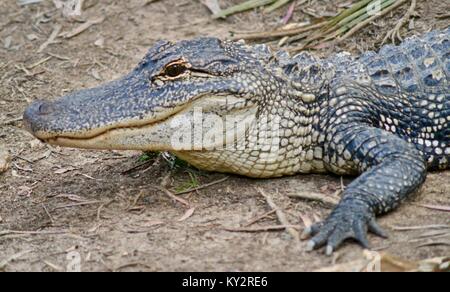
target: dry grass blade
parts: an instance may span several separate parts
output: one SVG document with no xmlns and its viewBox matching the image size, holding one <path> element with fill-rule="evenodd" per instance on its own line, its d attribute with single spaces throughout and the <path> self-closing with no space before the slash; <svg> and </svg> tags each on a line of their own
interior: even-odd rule
<svg viewBox="0 0 450 292">
<path fill-rule="evenodd" d="M 414 238 L 421 239 L 437 238 L 446 237 L 450 236 L 450 232 L 447 230 L 430 230 L 432 231 L 428 231 Z"/>
<path fill-rule="evenodd" d="M 267 217 L 275 213 L 278 210 L 273 210 L 269 211 L 259 216 L 258 216 L 250 221 L 251 222 L 246 223 L 243 227 L 248 227 Z"/>
<path fill-rule="evenodd" d="M 47 40 L 40 46 L 37 52 L 40 53 L 46 49 L 49 45 L 55 42 L 55 40 L 58 36 L 60 31 L 61 31 L 62 27 L 61 25 L 55 25 L 55 26 L 51 34 Z"/>
<path fill-rule="evenodd" d="M 0 238 L 1 236 L 12 235 L 53 235 L 59 235 L 69 233 L 66 231 L 25 231 L 7 230 L 3 230 L 5 231 L 0 231 Z"/>
<path fill-rule="evenodd" d="M 373 2 L 371 2 L 368 6 L 364 7 L 343 19 L 333 26 L 327 31 L 324 33 L 328 34 L 331 32 L 335 31 L 335 33 L 329 36 L 325 39 L 330 39 L 343 34 L 362 22 L 366 20 L 371 16 L 375 15 L 380 12 L 374 12 L 369 9 Z M 383 10 L 384 8 L 388 7 L 393 4 L 397 0 L 384 0 L 378 5 L 380 5 L 377 9 Z"/>
<path fill-rule="evenodd" d="M 375 20 L 385 15 L 406 2 L 406 0 L 386 0 L 378 6 L 379 12 L 375 12 L 369 9 L 374 2 L 370 3 L 364 8 L 355 12 L 355 15 L 351 15 L 326 32 L 319 32 L 306 39 L 304 45 L 291 49 L 290 52 L 298 52 L 308 47 L 306 46 L 316 41 L 318 44 L 314 46 L 308 46 L 316 49 L 329 47 L 340 43 L 349 38 Z M 364 13 L 360 14 L 362 10 Z"/>
<path fill-rule="evenodd" d="M 405 231 L 424 230 L 443 229 L 450 229 L 450 225 L 427 225 L 425 226 L 405 226 L 407 227 L 401 226 L 392 226 L 391 229 L 393 229 L 395 231 Z"/>
<path fill-rule="evenodd" d="M 99 201 L 89 201 L 87 202 L 83 202 L 71 204 L 57 206 L 52 210 L 54 211 L 62 209 L 70 208 L 75 207 L 91 205 L 100 204 L 103 202 Z"/>
<path fill-rule="evenodd" d="M 433 246 L 450 246 L 450 241 L 448 240 L 440 240 L 436 241 L 430 240 L 429 242 L 417 245 L 416 248 L 428 247 Z"/>
<path fill-rule="evenodd" d="M 66 33 L 63 33 L 62 36 L 67 39 L 72 38 L 80 34 L 90 28 L 91 26 L 96 25 L 102 23 L 105 19 L 105 17 L 98 17 L 100 18 L 93 19 L 88 21 L 77 27 L 71 31 Z"/>
<path fill-rule="evenodd" d="M 302 44 L 288 50 L 293 53 L 309 48 L 316 49 L 328 47 L 342 42 L 349 38 L 375 20 L 384 16 L 390 12 L 401 6 L 409 0 L 363 0 L 356 3 L 336 16 L 326 21 L 294 29 L 279 29 L 265 32 L 245 33 L 241 33 L 233 39 L 260 40 L 282 38 L 281 44 L 289 44 L 301 42 Z M 412 3 L 411 8 L 402 20 L 397 26 L 401 28 L 404 24 L 412 15 L 415 9 L 416 0 L 410 0 Z M 271 7 L 276 7 L 275 5 L 287 2 L 279 0 L 273 3 Z"/>
<path fill-rule="evenodd" d="M 366 18 L 364 21 L 360 22 L 352 27 L 348 32 L 337 40 L 336 39 L 336 43 L 338 43 L 342 42 L 352 36 L 357 32 L 375 20 L 379 18 L 384 16 L 402 5 L 407 1 L 405 0 L 390 0 L 392 1 L 387 1 L 383 3 L 381 7 L 381 11 L 379 13 L 375 13 L 372 17 Z"/>
<path fill-rule="evenodd" d="M 415 11 L 417 3 L 416 0 L 411 0 L 411 5 L 408 11 L 396 25 L 392 30 L 387 33 L 383 41 L 384 44 L 388 39 L 391 39 L 392 43 L 395 43 L 396 38 L 397 39 L 401 41 L 403 40 L 400 33 L 400 29 L 408 22 L 413 15 Z"/>
<path fill-rule="evenodd" d="M 428 247 L 437 246 L 450 246 L 450 241 L 432 241 L 430 242 L 418 245 L 415 247 L 418 248 Z"/>
<path fill-rule="evenodd" d="M 437 211 L 450 212 L 450 206 L 438 206 L 434 205 L 420 204 L 414 204 L 416 205 L 420 207 L 421 207 Z"/>
</svg>

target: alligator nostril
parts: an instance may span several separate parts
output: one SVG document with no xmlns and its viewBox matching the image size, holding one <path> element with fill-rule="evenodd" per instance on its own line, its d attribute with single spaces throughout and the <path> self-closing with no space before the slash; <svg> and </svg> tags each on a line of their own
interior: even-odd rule
<svg viewBox="0 0 450 292">
<path fill-rule="evenodd" d="M 52 111 L 52 107 L 50 103 L 46 102 L 42 102 L 38 107 L 37 109 L 39 114 L 42 115 L 47 115 L 51 113 Z"/>
</svg>

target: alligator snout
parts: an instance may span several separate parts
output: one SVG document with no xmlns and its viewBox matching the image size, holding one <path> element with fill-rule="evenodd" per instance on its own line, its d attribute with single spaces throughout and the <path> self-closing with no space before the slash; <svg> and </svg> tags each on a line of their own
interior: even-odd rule
<svg viewBox="0 0 450 292">
<path fill-rule="evenodd" d="M 30 133 L 35 134 L 35 125 L 40 124 L 48 116 L 54 112 L 54 107 L 51 102 L 45 101 L 35 101 L 27 108 L 24 114 L 23 118 L 24 126 Z"/>
<path fill-rule="evenodd" d="M 36 115 L 39 116 L 43 116 L 51 114 L 54 110 L 54 109 L 51 102 L 45 101 L 34 101 L 29 107 L 26 111 L 25 113 L 25 117 L 31 117 Z"/>
</svg>

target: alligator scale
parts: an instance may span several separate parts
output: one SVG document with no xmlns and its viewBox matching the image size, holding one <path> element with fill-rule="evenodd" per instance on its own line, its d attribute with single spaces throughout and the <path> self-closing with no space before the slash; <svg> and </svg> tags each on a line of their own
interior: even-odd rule
<svg viewBox="0 0 450 292">
<path fill-rule="evenodd" d="M 340 203 L 325 221 L 308 228 L 304 233 L 312 237 L 307 247 L 311 250 L 325 245 L 329 255 L 346 239 L 353 238 L 368 248 L 367 231 L 383 237 L 387 234 L 376 224 L 376 216 L 391 211 L 421 187 L 429 170 L 445 170 L 450 166 L 450 27 L 443 31 L 433 31 L 423 36 L 408 39 L 399 46 L 385 46 L 378 52 L 369 52 L 357 57 L 343 52 L 322 60 L 307 52 L 291 57 L 285 52 L 273 52 L 264 45 L 249 46 L 242 42 L 223 41 L 213 38 L 202 38 L 174 43 L 162 41 L 151 48 L 143 60 L 132 72 L 120 79 L 93 89 L 82 90 L 56 100 L 35 102 L 25 111 L 24 120 L 27 127 L 38 139 L 51 144 L 77 148 L 169 151 L 200 169 L 264 178 L 303 173 L 321 173 L 330 172 L 340 175 L 360 175 L 345 189 Z M 183 148 L 174 144 L 174 136 L 191 131 L 197 111 L 201 111 L 200 127 L 211 138 L 199 141 L 192 134 L 194 147 Z M 231 119 L 240 127 L 230 136 L 219 121 Z M 205 123 L 210 118 L 217 122 Z"/>
</svg>

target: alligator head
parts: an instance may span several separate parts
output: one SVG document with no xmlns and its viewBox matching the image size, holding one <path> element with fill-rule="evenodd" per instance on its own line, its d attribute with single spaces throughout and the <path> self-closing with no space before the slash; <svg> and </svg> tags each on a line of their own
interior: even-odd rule
<svg viewBox="0 0 450 292">
<path fill-rule="evenodd" d="M 95 149 L 170 151 L 198 167 L 210 170 L 240 173 L 251 176 L 274 176 L 270 171 L 265 171 L 268 161 L 283 160 L 286 150 L 279 152 L 283 133 L 276 133 L 275 118 L 284 117 L 284 124 L 294 123 L 293 101 L 287 98 L 291 89 L 286 73 L 278 63 L 277 57 L 265 46 L 248 46 L 241 42 L 220 41 L 214 38 L 201 38 L 177 43 L 161 42 L 155 45 L 132 72 L 120 79 L 92 89 L 82 90 L 60 98 L 55 101 L 38 101 L 29 106 L 24 115 L 25 125 L 34 136 L 47 143 L 69 147 Z M 265 166 L 255 172 L 254 168 L 255 160 Z"/>
</svg>

